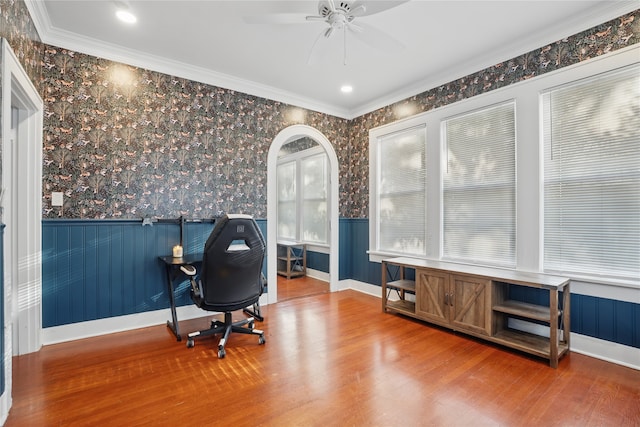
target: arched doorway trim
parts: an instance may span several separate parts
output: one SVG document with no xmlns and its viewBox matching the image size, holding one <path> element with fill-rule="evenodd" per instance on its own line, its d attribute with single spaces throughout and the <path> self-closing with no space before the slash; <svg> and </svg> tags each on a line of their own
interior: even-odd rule
<svg viewBox="0 0 640 427">
<path fill-rule="evenodd" d="M 277 219 L 277 166 L 278 154 L 282 146 L 303 136 L 310 137 L 319 143 L 324 149 L 329 159 L 330 173 L 330 225 L 330 246 L 329 257 L 330 291 L 334 292 L 338 290 L 339 272 L 338 260 L 339 246 L 339 197 L 338 174 L 338 160 L 334 148 L 326 137 L 315 128 L 305 125 L 292 125 L 282 130 L 274 139 L 269 149 L 267 165 L 267 260 L 268 298 L 269 304 L 277 302 Z"/>
</svg>

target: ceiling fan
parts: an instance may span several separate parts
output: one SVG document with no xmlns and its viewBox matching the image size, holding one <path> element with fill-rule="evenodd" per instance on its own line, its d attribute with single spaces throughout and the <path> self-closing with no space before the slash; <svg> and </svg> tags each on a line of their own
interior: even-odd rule
<svg viewBox="0 0 640 427">
<path fill-rule="evenodd" d="M 409 0 L 384 1 L 376 0 L 367 1 L 363 0 L 318 0 L 318 15 L 308 15 L 280 13 L 263 16 L 246 17 L 245 21 L 249 23 L 261 23 L 284 24 L 312 22 L 324 22 L 328 26 L 319 34 L 311 48 L 308 63 L 313 64 L 324 54 L 327 47 L 327 40 L 337 33 L 343 33 L 343 62 L 346 66 L 347 52 L 347 34 L 351 34 L 359 40 L 374 48 L 386 51 L 392 51 L 404 48 L 403 44 L 388 34 L 376 28 L 361 21 L 360 18 L 375 14 L 399 5 Z"/>
</svg>

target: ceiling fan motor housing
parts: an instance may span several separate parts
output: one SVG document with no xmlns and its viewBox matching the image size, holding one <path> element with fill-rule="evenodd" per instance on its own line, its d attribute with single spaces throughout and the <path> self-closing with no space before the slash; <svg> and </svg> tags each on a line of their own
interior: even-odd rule
<svg viewBox="0 0 640 427">
<path fill-rule="evenodd" d="M 345 1 L 338 1 L 334 2 L 335 10 L 336 11 L 332 11 L 331 7 L 328 1 L 324 0 L 321 0 L 318 5 L 318 9 L 319 15 L 326 18 L 333 13 L 337 12 L 345 15 L 349 15 L 352 10 L 352 6 L 353 2 Z"/>
</svg>

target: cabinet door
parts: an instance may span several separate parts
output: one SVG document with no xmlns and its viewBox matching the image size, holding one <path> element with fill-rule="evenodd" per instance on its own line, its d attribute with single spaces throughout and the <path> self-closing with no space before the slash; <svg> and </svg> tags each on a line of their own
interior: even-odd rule
<svg viewBox="0 0 640 427">
<path fill-rule="evenodd" d="M 469 331 L 485 335 L 491 335 L 492 314 L 491 293 L 491 280 L 468 276 L 452 275 L 449 302 L 451 306 L 451 325 L 457 329 Z"/>
<path fill-rule="evenodd" d="M 449 325 L 449 307 L 447 306 L 445 296 L 447 296 L 449 287 L 448 278 L 449 274 L 441 274 L 425 270 L 417 270 L 416 271 L 416 315 L 426 320 L 445 325 Z"/>
</svg>

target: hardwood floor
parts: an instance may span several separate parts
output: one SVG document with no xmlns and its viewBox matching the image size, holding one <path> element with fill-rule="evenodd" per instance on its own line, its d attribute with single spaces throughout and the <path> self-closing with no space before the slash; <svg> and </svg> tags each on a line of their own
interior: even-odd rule
<svg viewBox="0 0 640 427">
<path fill-rule="evenodd" d="M 302 276 L 290 279 L 277 275 L 278 285 L 278 301 L 285 301 L 293 298 L 297 298 L 329 292 L 329 283 L 321 280 L 315 279 L 309 276 Z"/>
<path fill-rule="evenodd" d="M 232 335 L 228 341 L 226 359 L 216 359 L 217 337 L 203 338 L 191 349 L 175 339 L 164 325 L 44 347 L 40 352 L 14 358 L 13 406 L 5 426 L 175 426 L 244 425 L 288 426 L 640 426 L 640 372 L 574 353 L 561 359 L 558 370 L 550 368 L 545 361 L 395 315 L 381 313 L 380 300 L 351 290 L 293 299 L 262 307 L 266 318 L 258 327 L 265 330 L 267 343 L 259 346 L 256 336 Z M 184 331 L 206 327 L 206 318 L 180 322 Z"/>
</svg>

